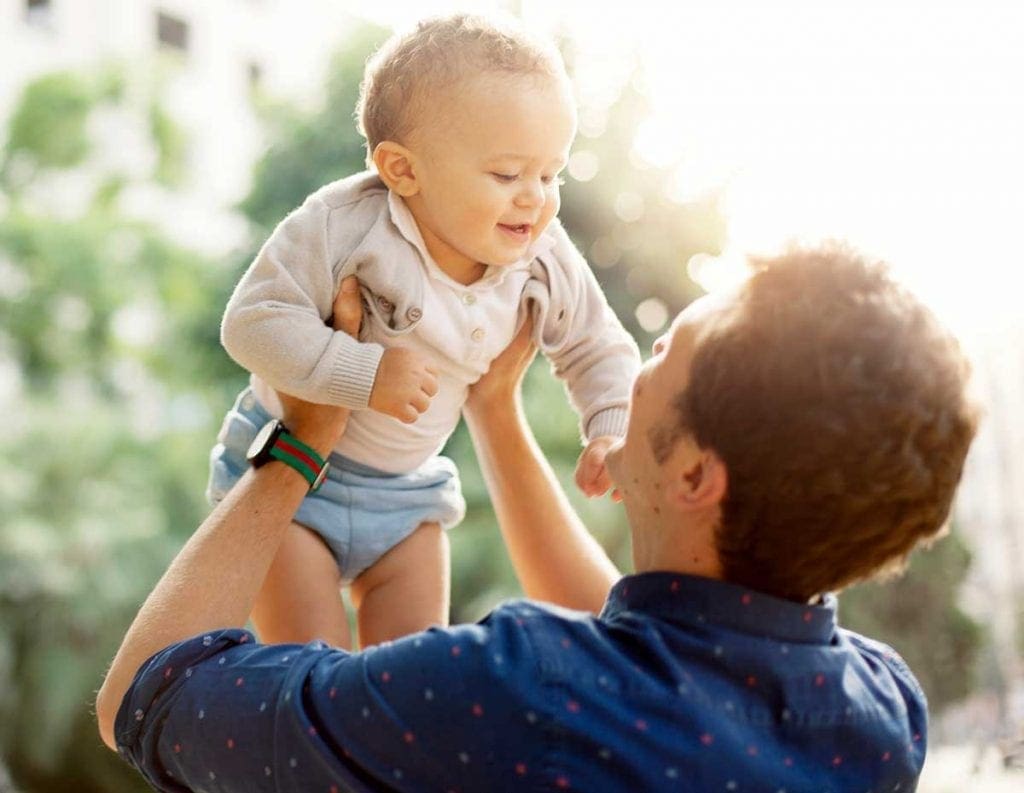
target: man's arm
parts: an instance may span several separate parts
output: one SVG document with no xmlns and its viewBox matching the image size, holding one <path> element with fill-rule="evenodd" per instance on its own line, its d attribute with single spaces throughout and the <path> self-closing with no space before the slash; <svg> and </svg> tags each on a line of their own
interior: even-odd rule
<svg viewBox="0 0 1024 793">
<path fill-rule="evenodd" d="M 621 575 L 576 514 L 538 446 L 527 423 L 518 394 L 521 378 L 536 351 L 530 342 L 531 330 L 529 320 L 506 351 L 494 361 L 489 372 L 472 388 L 464 413 L 510 557 L 524 591 L 528 597 L 598 614 L 611 587 Z"/>
<path fill-rule="evenodd" d="M 284 464 L 271 464 L 248 471 L 187 542 L 140 609 L 114 659 L 98 695 L 96 707 L 101 737 L 109 747 L 114 748 L 113 728 L 117 710 L 138 669 L 148 657 L 167 646 L 204 631 L 244 626 L 272 561 L 298 507 L 308 490 L 308 482 L 297 472 Z M 348 418 L 348 410 L 321 405 L 303 404 L 284 398 L 286 421 L 292 433 L 326 457 L 343 431 Z M 357 335 L 361 310 L 354 277 L 344 284 L 335 303 L 335 329 Z"/>
</svg>

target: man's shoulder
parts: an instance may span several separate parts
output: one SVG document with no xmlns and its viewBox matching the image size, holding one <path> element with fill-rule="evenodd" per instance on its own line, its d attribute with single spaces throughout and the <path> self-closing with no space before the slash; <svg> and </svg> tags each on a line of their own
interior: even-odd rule
<svg viewBox="0 0 1024 793">
<path fill-rule="evenodd" d="M 855 651 L 869 673 L 877 679 L 888 679 L 898 688 L 900 697 L 909 708 L 927 709 L 927 698 L 916 677 L 902 656 L 890 645 L 848 629 L 840 628 L 839 633 Z"/>
</svg>

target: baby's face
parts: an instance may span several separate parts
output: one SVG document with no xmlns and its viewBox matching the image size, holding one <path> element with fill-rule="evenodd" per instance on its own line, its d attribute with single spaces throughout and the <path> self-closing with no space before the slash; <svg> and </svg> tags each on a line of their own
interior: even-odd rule
<svg viewBox="0 0 1024 793">
<path fill-rule="evenodd" d="M 563 81 L 541 76 L 488 75 L 464 81 L 447 101 L 438 103 L 436 119 L 427 119 L 410 143 L 417 156 L 418 194 L 409 202 L 431 254 L 450 275 L 483 265 L 507 265 L 519 261 L 559 210 L 560 171 L 564 168 L 575 133 L 576 115 L 569 88 Z"/>
</svg>

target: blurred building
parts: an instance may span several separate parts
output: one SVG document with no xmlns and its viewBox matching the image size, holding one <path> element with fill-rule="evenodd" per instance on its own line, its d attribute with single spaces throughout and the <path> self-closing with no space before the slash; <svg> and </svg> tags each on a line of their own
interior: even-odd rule
<svg viewBox="0 0 1024 793">
<path fill-rule="evenodd" d="M 318 103 L 331 53 L 353 25 L 343 3 L 325 0 L 0 0 L 0 119 L 8 119 L 25 84 L 39 75 L 60 70 L 86 72 L 106 63 L 122 63 L 130 73 L 164 81 L 159 95 L 169 117 L 182 127 L 187 143 L 182 189 L 168 192 L 153 185 L 133 187 L 123 201 L 129 213 L 158 220 L 177 241 L 217 253 L 238 242 L 243 232 L 241 221 L 227 209 L 247 193 L 253 163 L 265 145 L 252 102 L 255 90 L 307 107 Z M 152 161 L 153 152 L 138 151 L 140 136 L 130 120 L 107 117 L 90 133 L 111 156 L 135 163 Z"/>
<path fill-rule="evenodd" d="M 987 625 L 995 654 L 995 660 L 1004 696 L 1002 718 L 1009 722 L 1024 723 L 1021 700 L 1024 695 L 1024 509 L 1024 423 L 1020 420 L 1024 401 L 1024 324 L 1019 317 L 1007 317 L 991 324 L 985 333 L 966 340 L 974 365 L 975 389 L 984 412 L 979 431 L 969 457 L 954 514 L 974 556 L 966 594 L 967 607 Z"/>
</svg>

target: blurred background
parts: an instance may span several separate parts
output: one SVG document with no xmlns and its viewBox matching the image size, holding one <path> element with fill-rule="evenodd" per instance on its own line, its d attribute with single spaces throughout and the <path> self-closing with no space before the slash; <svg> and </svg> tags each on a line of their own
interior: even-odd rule
<svg viewBox="0 0 1024 793">
<path fill-rule="evenodd" d="M 132 615 L 173 554 L 203 518 L 207 455 L 224 411 L 247 377 L 218 346 L 218 321 L 233 284 L 276 223 L 318 185 L 361 169 L 365 152 L 352 115 L 365 57 L 393 30 L 427 14 L 461 10 L 510 12 L 560 43 L 575 83 L 581 122 L 563 193 L 563 221 L 646 355 L 652 341 L 687 302 L 736 278 L 740 252 L 769 250 L 786 240 L 840 236 L 887 260 L 959 335 L 973 360 L 986 419 L 971 455 L 949 537 L 915 559 L 903 580 L 858 586 L 841 598 L 844 623 L 890 642 L 907 658 L 928 693 L 934 717 L 923 791 L 1021 789 L 1024 784 L 1024 421 L 1024 319 L 1019 235 L 1024 208 L 1023 12 L 1018 3 L 975 0 L 916 2 L 560 2 L 556 0 L 470 3 L 322 0 L 0 0 L 0 414 L 7 416 L 0 434 L 0 791 L 143 791 L 143 782 L 99 743 L 91 711 L 93 695 Z M 470 514 L 453 533 L 453 620 L 475 620 L 503 599 L 518 595 L 469 441 L 461 428 L 447 448 L 460 465 Z M 535 431 L 584 518 L 624 570 L 631 569 L 623 516 L 617 505 L 580 498 L 570 480 L 579 446 L 576 421 L 546 364 L 539 360 L 530 373 L 525 400 Z"/>
</svg>

